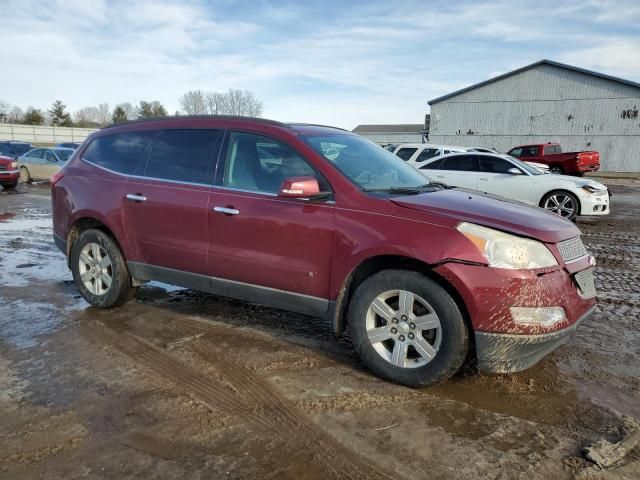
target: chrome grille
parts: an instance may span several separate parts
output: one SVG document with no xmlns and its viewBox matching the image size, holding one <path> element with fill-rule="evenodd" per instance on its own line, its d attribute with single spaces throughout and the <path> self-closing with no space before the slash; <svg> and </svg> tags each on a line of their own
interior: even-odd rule
<svg viewBox="0 0 640 480">
<path fill-rule="evenodd" d="M 560 253 L 562 257 L 565 262 L 569 262 L 585 256 L 588 254 L 588 253 L 580 237 L 579 236 L 571 239 L 560 242 L 557 245 L 559 249 Z"/>
<path fill-rule="evenodd" d="M 7 166 L 3 164 L 0 164 L 0 171 L 4 171 L 8 170 Z"/>
<path fill-rule="evenodd" d="M 578 287 L 580 295 L 584 298 L 594 298 L 597 294 L 595 286 L 594 269 L 592 268 L 590 269 L 584 270 L 575 274 L 574 279 Z"/>
</svg>

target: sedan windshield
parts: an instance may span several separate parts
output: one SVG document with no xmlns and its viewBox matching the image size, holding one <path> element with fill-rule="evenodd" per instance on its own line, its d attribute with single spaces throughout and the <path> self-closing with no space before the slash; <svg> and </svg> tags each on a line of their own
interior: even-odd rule
<svg viewBox="0 0 640 480">
<path fill-rule="evenodd" d="M 429 188 L 431 185 L 425 177 L 398 157 L 385 149 L 359 136 L 344 134 L 323 136 L 307 136 L 302 139 L 317 152 L 322 155 L 341 172 L 364 191 L 384 191 L 401 194 L 416 193 L 435 189 L 440 187 Z"/>
<path fill-rule="evenodd" d="M 505 155 L 511 162 L 515 164 L 520 168 L 532 175 L 541 175 L 545 173 L 543 172 L 537 168 L 531 165 L 529 165 L 514 157 L 507 155 Z"/>
</svg>

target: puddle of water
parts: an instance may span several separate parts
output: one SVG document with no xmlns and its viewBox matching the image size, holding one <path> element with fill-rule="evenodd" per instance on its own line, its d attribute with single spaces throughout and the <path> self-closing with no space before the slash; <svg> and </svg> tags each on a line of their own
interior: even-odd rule
<svg viewBox="0 0 640 480">
<path fill-rule="evenodd" d="M 38 337 L 45 334 L 50 333 L 60 328 L 64 318 L 59 312 L 58 308 L 48 303 L 18 300 L 3 301 L 0 311 L 0 337 L 12 346 L 19 349 L 31 348 L 39 343 Z"/>
<path fill-rule="evenodd" d="M 25 218 L 15 221 L 11 219 L 7 219 L 7 221 L 0 222 L 0 232 L 24 232 L 31 231 L 35 229 L 45 229 L 52 230 L 52 220 L 50 216 L 44 216 L 40 218 Z"/>
</svg>

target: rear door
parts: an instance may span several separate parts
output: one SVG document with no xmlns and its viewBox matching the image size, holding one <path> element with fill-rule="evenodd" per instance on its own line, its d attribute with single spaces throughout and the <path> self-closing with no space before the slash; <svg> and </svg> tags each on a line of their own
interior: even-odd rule
<svg viewBox="0 0 640 480">
<path fill-rule="evenodd" d="M 236 131 L 229 134 L 225 155 L 218 166 L 219 174 L 212 192 L 208 213 L 208 233 L 210 245 L 207 264 L 211 276 L 226 280 L 225 286 L 244 290 L 233 294 L 245 299 L 247 291 L 256 296 L 269 293 L 273 299 L 296 299 L 287 308 L 312 313 L 308 307 L 326 309 L 329 292 L 330 264 L 334 222 L 334 205 L 331 198 L 316 202 L 278 197 L 277 193 L 284 179 L 299 176 L 313 176 L 317 178 L 323 191 L 332 189 L 325 179 L 299 154 L 290 146 L 274 138 L 252 133 Z"/>
<path fill-rule="evenodd" d="M 183 130 L 165 130 L 160 133 L 153 145 L 148 151 L 143 171 L 127 179 L 123 208 L 125 228 L 131 245 L 135 248 L 138 262 L 168 269 L 203 274 L 207 273 L 206 254 L 208 246 L 207 206 L 212 183 L 215 160 L 219 151 L 221 130 L 205 129 L 187 129 Z M 166 275 L 158 277 L 171 282 L 172 271 L 165 270 Z"/>
<path fill-rule="evenodd" d="M 43 157 L 44 161 L 41 167 L 42 174 L 45 179 L 50 179 L 52 175 L 56 173 L 64 164 L 64 162 L 61 162 L 57 156 L 50 150 L 44 150 L 44 154 Z"/>
<path fill-rule="evenodd" d="M 478 155 L 478 160 L 480 173 L 478 177 L 478 190 L 531 204 L 532 177 L 528 175 L 521 169 L 507 160 L 496 156 L 492 156 Z M 521 172 L 519 175 L 509 173 L 509 169 L 515 169 Z"/>
<path fill-rule="evenodd" d="M 436 179 L 448 184 L 454 186 L 476 190 L 478 189 L 478 171 L 477 156 L 472 154 L 461 154 L 463 155 L 452 154 L 444 157 L 440 172 L 436 175 Z"/>
</svg>

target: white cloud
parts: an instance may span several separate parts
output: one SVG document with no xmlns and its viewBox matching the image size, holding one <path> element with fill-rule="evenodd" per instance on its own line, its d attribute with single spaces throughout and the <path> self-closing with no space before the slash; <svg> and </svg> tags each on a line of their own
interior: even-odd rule
<svg viewBox="0 0 640 480">
<path fill-rule="evenodd" d="M 174 112 L 179 95 L 189 89 L 225 90 L 240 87 L 254 91 L 265 102 L 265 115 L 279 119 L 328 123 L 350 128 L 359 123 L 421 123 L 429 99 L 493 76 L 492 72 L 504 72 L 546 57 L 629 77 L 640 75 L 638 38 L 591 33 L 588 25 L 633 27 L 633 12 L 629 21 L 612 16 L 613 6 L 609 1 L 563 3 L 559 6 L 545 0 L 537 3 L 497 1 L 444 4 L 416 1 L 334 5 L 329 0 L 315 5 L 262 0 L 245 5 L 226 0 L 216 2 L 167 0 L 102 1 L 60 0 L 56 3 L 27 0 L 5 0 L 0 57 L 11 74 L 0 76 L 0 97 L 23 107 L 30 104 L 46 108 L 56 99 L 64 100 L 72 110 L 103 102 L 115 103 L 158 99 Z M 554 6 L 553 15 L 539 15 Z"/>
</svg>

